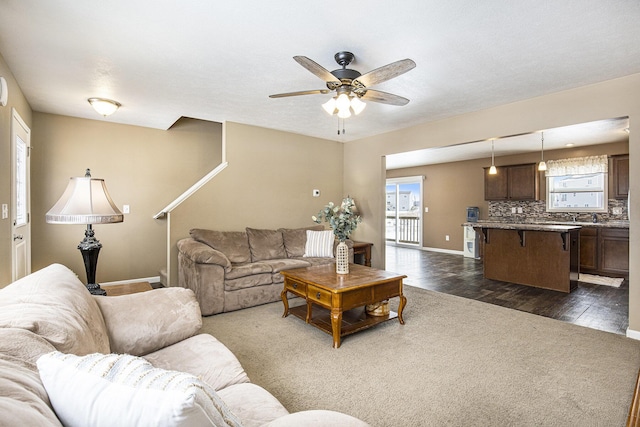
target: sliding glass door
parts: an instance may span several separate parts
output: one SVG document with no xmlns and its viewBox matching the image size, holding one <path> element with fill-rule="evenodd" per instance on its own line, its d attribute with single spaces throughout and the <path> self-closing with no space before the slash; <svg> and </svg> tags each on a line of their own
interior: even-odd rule
<svg viewBox="0 0 640 427">
<path fill-rule="evenodd" d="M 386 239 L 387 243 L 403 244 L 422 246 L 422 186 L 423 180 L 421 176 L 417 177 L 394 178 L 386 180 Z"/>
</svg>

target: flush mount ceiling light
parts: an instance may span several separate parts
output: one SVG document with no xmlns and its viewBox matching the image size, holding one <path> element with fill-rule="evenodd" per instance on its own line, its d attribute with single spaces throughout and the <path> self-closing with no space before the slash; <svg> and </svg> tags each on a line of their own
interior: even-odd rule
<svg viewBox="0 0 640 427">
<path fill-rule="evenodd" d="M 489 174 L 492 175 L 498 174 L 497 173 L 497 169 L 494 163 L 494 140 L 491 140 L 492 144 L 492 157 L 491 166 L 489 170 Z"/>
<path fill-rule="evenodd" d="M 538 170 L 541 171 L 546 171 L 547 169 L 546 162 L 545 164 L 544 157 L 544 132 L 541 132 L 541 162 L 539 163 Z"/>
<path fill-rule="evenodd" d="M 110 99 L 93 97 L 88 99 L 88 101 L 94 109 L 97 112 L 105 117 L 106 117 L 114 113 L 122 105 L 118 102 Z"/>
</svg>

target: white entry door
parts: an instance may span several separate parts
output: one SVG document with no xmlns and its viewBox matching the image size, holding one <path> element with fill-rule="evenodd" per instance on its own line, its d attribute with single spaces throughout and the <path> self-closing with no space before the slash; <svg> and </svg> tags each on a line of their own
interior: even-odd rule
<svg viewBox="0 0 640 427">
<path fill-rule="evenodd" d="M 30 214 L 30 130 L 14 108 L 12 114 L 11 134 L 12 148 L 12 191 L 11 204 L 12 236 L 12 280 L 14 281 L 31 273 L 31 237 Z"/>
</svg>

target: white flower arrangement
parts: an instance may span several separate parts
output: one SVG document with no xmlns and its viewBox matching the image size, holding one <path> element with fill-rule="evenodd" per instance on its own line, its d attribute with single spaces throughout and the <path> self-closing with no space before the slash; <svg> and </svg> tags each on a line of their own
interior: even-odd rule
<svg viewBox="0 0 640 427">
<path fill-rule="evenodd" d="M 347 196 L 339 206 L 330 201 L 317 215 L 312 216 L 312 220 L 319 224 L 324 221 L 329 223 L 339 241 L 343 242 L 348 239 L 353 231 L 355 231 L 358 225 L 361 221 L 361 217 L 357 213 L 356 205 L 351 197 Z"/>
</svg>

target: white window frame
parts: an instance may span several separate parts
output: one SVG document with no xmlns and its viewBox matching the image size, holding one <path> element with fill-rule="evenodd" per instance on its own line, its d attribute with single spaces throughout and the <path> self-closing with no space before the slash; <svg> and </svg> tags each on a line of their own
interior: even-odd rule
<svg viewBox="0 0 640 427">
<path fill-rule="evenodd" d="M 554 178 L 558 178 L 573 177 L 578 178 L 585 175 L 570 175 L 550 177 L 546 177 L 546 212 L 587 212 L 608 213 L 608 173 L 602 172 L 597 173 L 587 174 L 586 175 L 601 175 L 603 180 L 603 188 L 601 189 L 574 187 L 576 188 L 568 188 L 563 191 L 553 191 L 553 186 L 551 182 Z M 554 193 L 555 194 L 572 194 L 574 193 L 602 193 L 603 206 L 597 207 L 590 206 L 586 207 L 575 206 L 571 207 L 552 207 Z"/>
</svg>

